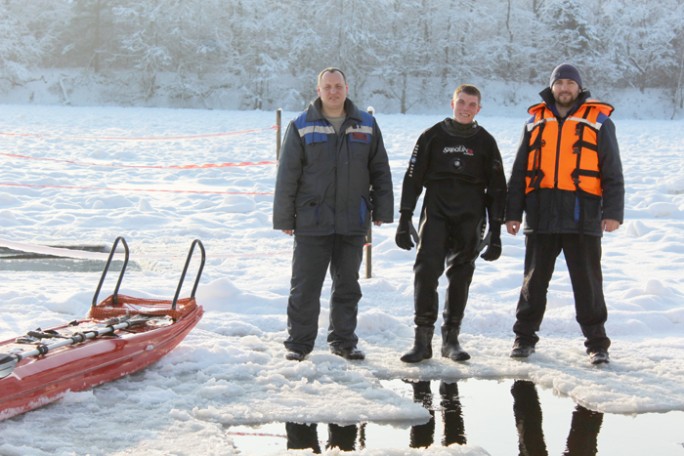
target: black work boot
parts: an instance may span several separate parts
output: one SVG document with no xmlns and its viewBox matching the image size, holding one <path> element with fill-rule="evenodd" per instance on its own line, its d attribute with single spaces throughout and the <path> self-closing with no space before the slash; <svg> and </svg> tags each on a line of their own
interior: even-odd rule
<svg viewBox="0 0 684 456">
<path fill-rule="evenodd" d="M 450 359 L 454 361 L 464 361 L 470 359 L 470 355 L 465 351 L 461 347 L 458 340 L 460 329 L 459 327 L 448 327 L 442 326 L 442 356 Z"/>
<path fill-rule="evenodd" d="M 431 344 L 434 331 L 434 327 L 421 326 L 415 327 L 415 338 L 414 345 L 409 352 L 405 353 L 400 359 L 404 362 L 409 363 L 416 363 L 426 359 L 430 359 L 432 356 L 432 346 Z"/>
<path fill-rule="evenodd" d="M 520 337 L 516 337 L 513 346 L 510 356 L 512 358 L 526 358 L 535 352 L 535 343 L 530 340 L 525 339 Z"/>
</svg>

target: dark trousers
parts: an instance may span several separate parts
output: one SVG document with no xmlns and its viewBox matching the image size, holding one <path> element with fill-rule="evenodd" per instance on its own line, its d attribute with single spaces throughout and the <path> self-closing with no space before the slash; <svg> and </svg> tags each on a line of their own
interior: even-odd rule
<svg viewBox="0 0 684 456">
<path fill-rule="evenodd" d="M 287 348 L 306 353 L 312 352 L 318 330 L 318 320 L 320 312 L 320 296 L 326 273 L 329 269 L 332 280 L 328 336 L 328 343 L 333 346 L 346 347 L 355 347 L 358 341 L 355 331 L 357 322 L 358 304 L 362 296 L 359 281 L 359 270 L 363 252 L 364 236 L 344 236 L 340 235 L 314 236 L 295 235 L 292 268 L 291 286 L 287 309 L 289 338 L 283 343 Z"/>
<path fill-rule="evenodd" d="M 556 260 L 561 251 L 564 253 L 572 285 L 575 303 L 576 318 L 586 339 L 585 344 L 588 350 L 609 347 L 610 341 L 605 332 L 605 323 L 607 319 L 607 310 L 603 293 L 601 263 L 601 238 L 596 236 L 573 234 L 531 234 L 526 236 L 526 248 L 523 284 L 517 306 L 515 323 L 513 329 L 517 337 L 527 343 L 535 344 L 539 338 L 535 333 L 539 330 L 546 309 L 548 287 L 553 274 Z"/>
<path fill-rule="evenodd" d="M 414 266 L 414 301 L 415 311 L 414 322 L 416 326 L 433 326 L 438 318 L 439 302 L 437 289 L 440 277 L 445 270 L 448 281 L 443 317 L 444 328 L 459 328 L 463 318 L 475 266 L 480 240 L 482 221 L 481 217 L 466 217 L 465 213 L 460 220 L 448 219 L 433 215 L 426 215 L 420 229 L 420 240 Z"/>
</svg>

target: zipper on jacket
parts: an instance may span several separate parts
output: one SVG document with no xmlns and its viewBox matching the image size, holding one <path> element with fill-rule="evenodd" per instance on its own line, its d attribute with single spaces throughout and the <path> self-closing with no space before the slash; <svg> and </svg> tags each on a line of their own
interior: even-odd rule
<svg viewBox="0 0 684 456">
<path fill-rule="evenodd" d="M 554 189 L 558 189 L 558 183 L 559 179 L 558 177 L 560 164 L 561 146 L 563 135 L 563 131 L 565 120 L 558 118 L 558 131 L 556 149 L 556 157 L 554 173 Z"/>
</svg>

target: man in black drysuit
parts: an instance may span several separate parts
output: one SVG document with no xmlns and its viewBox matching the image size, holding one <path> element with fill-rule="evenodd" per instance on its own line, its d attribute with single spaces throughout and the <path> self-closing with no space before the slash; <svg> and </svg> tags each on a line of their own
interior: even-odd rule
<svg viewBox="0 0 684 456">
<path fill-rule="evenodd" d="M 411 350 L 400 358 L 403 362 L 414 363 L 433 357 L 431 343 L 439 308 L 437 288 L 440 277 L 445 269 L 449 281 L 443 314 L 441 355 L 456 361 L 465 361 L 471 356 L 460 347 L 458 338 L 477 256 L 486 243 L 483 239 L 488 214 L 489 228 L 489 245 L 481 257 L 488 261 L 497 260 L 501 253 L 500 231 L 504 213 L 506 182 L 500 153 L 494 138 L 473 120 L 481 108 L 481 93 L 474 85 L 464 84 L 456 89 L 452 97 L 453 118 L 448 118 L 423 132 L 415 145 L 403 183 L 400 211 L 401 215 L 396 235 L 396 244 L 403 249 L 410 250 L 414 245 L 412 241 L 412 214 L 424 186 L 426 190 L 420 217 L 419 241 L 414 267 L 415 342 Z"/>
</svg>

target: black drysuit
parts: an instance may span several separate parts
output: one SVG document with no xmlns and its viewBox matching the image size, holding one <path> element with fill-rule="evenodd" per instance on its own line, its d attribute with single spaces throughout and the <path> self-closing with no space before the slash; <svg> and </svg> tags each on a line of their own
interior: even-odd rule
<svg viewBox="0 0 684 456">
<path fill-rule="evenodd" d="M 403 183 L 400 210 L 403 214 L 413 212 L 423 188 L 426 189 L 420 216 L 419 241 L 414 268 L 415 325 L 433 327 L 437 319 L 439 307 L 437 290 L 439 279 L 446 267 L 448 285 L 443 316 L 443 329 L 458 329 L 462 320 L 477 256 L 482 247 L 487 215 L 490 223 L 499 230 L 503 219 L 506 191 L 506 182 L 500 153 L 495 140 L 485 129 L 475 123 L 463 126 L 448 117 L 422 133 L 415 145 Z"/>
</svg>

